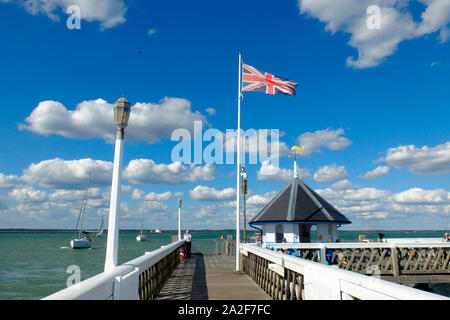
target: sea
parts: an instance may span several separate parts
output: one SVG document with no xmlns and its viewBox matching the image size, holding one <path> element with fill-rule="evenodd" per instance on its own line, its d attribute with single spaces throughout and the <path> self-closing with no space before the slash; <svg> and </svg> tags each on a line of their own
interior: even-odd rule
<svg viewBox="0 0 450 320">
<path fill-rule="evenodd" d="M 0 234 L 0 300 L 35 300 L 43 298 L 67 287 L 69 278 L 73 273 L 74 267 L 80 271 L 80 281 L 84 280 L 103 272 L 106 250 L 106 233 L 97 238 L 90 249 L 81 249 L 75 250 L 70 247 L 70 240 L 76 236 L 75 231 L 59 230 L 2 230 Z M 129 261 L 147 252 L 155 250 L 170 243 L 173 236 L 177 235 L 177 231 L 164 230 L 160 233 L 147 232 L 148 241 L 137 242 L 136 237 L 140 232 L 136 230 L 121 230 L 119 236 L 119 245 L 118 260 L 119 264 Z M 225 239 L 229 236 L 235 237 L 235 233 L 231 230 L 191 230 L 193 240 L 192 251 L 207 253 L 222 252 L 223 247 L 221 238 Z M 340 231 L 339 236 L 343 242 L 357 240 L 360 234 L 365 234 L 367 239 L 377 239 L 379 231 L 387 238 L 437 238 L 442 237 L 442 231 L 400 231 L 374 230 L 372 231 Z M 450 284 L 430 284 L 430 291 L 450 297 Z M 247 232 L 247 236 L 254 236 L 253 232 Z"/>
</svg>

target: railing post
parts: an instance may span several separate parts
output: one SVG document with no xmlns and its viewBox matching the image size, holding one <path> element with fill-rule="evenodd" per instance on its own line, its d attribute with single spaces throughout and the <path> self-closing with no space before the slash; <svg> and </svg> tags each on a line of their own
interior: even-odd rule
<svg viewBox="0 0 450 320">
<path fill-rule="evenodd" d="M 326 247 L 324 246 L 320 248 L 321 256 L 321 262 L 322 264 L 326 264 Z"/>
<path fill-rule="evenodd" d="M 394 245 L 392 245 L 391 248 L 391 255 L 392 259 L 393 271 L 394 276 L 399 276 L 399 269 L 398 252 L 397 247 Z"/>
</svg>

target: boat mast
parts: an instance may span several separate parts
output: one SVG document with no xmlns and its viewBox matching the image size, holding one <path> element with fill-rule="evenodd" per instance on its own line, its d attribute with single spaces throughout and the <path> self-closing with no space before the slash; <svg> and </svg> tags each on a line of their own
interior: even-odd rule
<svg viewBox="0 0 450 320">
<path fill-rule="evenodd" d="M 85 216 L 85 212 L 87 201 L 88 192 L 90 184 L 90 179 L 91 175 L 89 171 L 88 183 L 82 205 L 81 212 L 81 223 L 79 233 L 79 238 L 81 238 L 83 231 L 84 222 Z"/>
<path fill-rule="evenodd" d="M 142 237 L 143 233 L 143 229 L 144 215 L 144 210 L 145 202 L 142 207 L 142 212 L 141 225 L 141 229 L 140 234 Z"/>
</svg>

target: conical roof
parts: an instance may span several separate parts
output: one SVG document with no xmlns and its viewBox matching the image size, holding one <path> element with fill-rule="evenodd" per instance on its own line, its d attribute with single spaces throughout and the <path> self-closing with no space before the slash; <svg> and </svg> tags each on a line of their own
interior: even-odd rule
<svg viewBox="0 0 450 320">
<path fill-rule="evenodd" d="M 303 223 L 332 223 L 347 224 L 352 223 L 346 217 L 308 186 L 301 181 L 298 177 L 294 177 L 292 181 L 287 185 L 266 205 L 258 213 L 249 223 L 250 225 L 254 224 L 258 224 L 282 222 Z"/>
</svg>

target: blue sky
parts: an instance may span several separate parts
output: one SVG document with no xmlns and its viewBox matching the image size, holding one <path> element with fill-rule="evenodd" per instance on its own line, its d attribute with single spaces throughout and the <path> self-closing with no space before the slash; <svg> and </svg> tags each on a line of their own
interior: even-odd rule
<svg viewBox="0 0 450 320">
<path fill-rule="evenodd" d="M 0 228 L 74 228 L 89 170 L 94 172 L 88 226 L 93 227 L 108 213 L 113 147 L 112 103 L 124 94 L 132 104 L 134 110 L 126 136 L 121 226 L 125 228 L 140 228 L 140 206 L 146 203 L 146 228 L 176 229 L 177 197 L 183 197 L 184 228 L 234 228 L 235 204 L 235 165 L 172 165 L 171 150 L 177 144 L 170 140 L 170 133 L 177 128 L 191 128 L 194 120 L 203 120 L 206 126 L 223 131 L 236 128 L 238 52 L 242 51 L 244 63 L 298 82 L 296 97 L 245 92 L 241 115 L 243 129 L 278 129 L 283 133 L 279 143 L 285 150 L 296 144 L 305 146 L 305 154 L 298 160 L 305 181 L 354 222 L 345 229 L 444 229 L 450 219 L 450 174 L 449 41 L 450 6 L 446 0 L 414 1 L 350 1 L 306 0 L 277 2 L 269 1 L 178 1 L 167 3 L 148 1 L 104 0 L 88 6 L 81 1 L 50 0 L 45 7 L 40 1 L 0 0 L 0 67 L 2 71 L 0 82 L 4 114 L 0 119 L 2 152 L 0 156 Z M 267 168 L 262 163 L 246 166 L 249 177 L 249 216 L 253 215 L 292 177 L 292 159 L 282 155 L 278 172 L 269 178 L 259 175 Z M 79 5 L 82 15 L 80 30 L 68 30 L 66 8 L 72 4 Z M 366 26 L 367 6 L 379 4 L 381 28 L 373 30 Z"/>
</svg>

